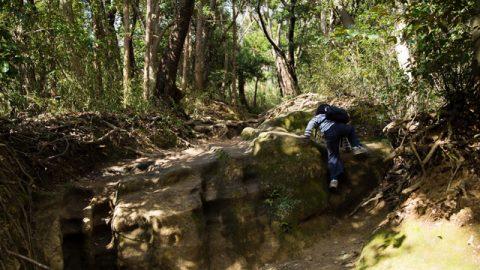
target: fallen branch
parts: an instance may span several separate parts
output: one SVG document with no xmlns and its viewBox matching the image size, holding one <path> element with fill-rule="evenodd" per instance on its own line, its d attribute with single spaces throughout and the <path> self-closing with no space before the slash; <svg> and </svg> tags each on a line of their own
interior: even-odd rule
<svg viewBox="0 0 480 270">
<path fill-rule="evenodd" d="M 443 134 L 443 132 L 435 142 L 431 148 L 427 155 L 423 160 L 422 162 L 423 166 L 425 166 L 433 156 L 435 152 L 440 145 L 444 143 L 443 139 L 442 141 Z"/>
<path fill-rule="evenodd" d="M 420 187 L 423 182 L 423 180 L 421 180 L 411 186 L 407 188 L 402 191 L 402 194 L 408 194 L 414 191 Z"/>
<path fill-rule="evenodd" d="M 421 167 L 423 176 L 427 175 L 426 174 L 425 166 L 424 165 L 420 156 L 413 143 L 413 141 L 410 141 L 410 146 L 416 157 Z"/>
<path fill-rule="evenodd" d="M 11 255 L 24 260 L 35 265 L 36 266 L 43 269 L 47 269 L 47 270 L 51 269 L 51 268 L 32 259 L 20 254 L 13 252 L 9 250 L 6 250 L 7 253 Z"/>
</svg>

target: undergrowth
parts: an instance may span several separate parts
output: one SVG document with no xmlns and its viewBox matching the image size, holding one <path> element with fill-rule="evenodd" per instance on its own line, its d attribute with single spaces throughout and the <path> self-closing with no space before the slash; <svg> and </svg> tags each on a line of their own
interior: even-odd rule
<svg viewBox="0 0 480 270">
<path fill-rule="evenodd" d="M 32 240 L 32 194 L 44 190 L 49 190 L 69 179 L 75 179 L 99 164 L 115 159 L 140 155 L 148 155 L 163 148 L 186 145 L 191 136 L 191 132 L 177 116 L 163 115 L 152 115 L 84 113 L 71 113 L 56 116 L 44 115 L 32 118 L 27 117 L 8 119 L 0 119 L 0 237 L 0 253 L 5 255 L 0 256 L 0 269 L 10 269 L 14 267 L 28 268 L 36 263 L 35 244 Z"/>
</svg>

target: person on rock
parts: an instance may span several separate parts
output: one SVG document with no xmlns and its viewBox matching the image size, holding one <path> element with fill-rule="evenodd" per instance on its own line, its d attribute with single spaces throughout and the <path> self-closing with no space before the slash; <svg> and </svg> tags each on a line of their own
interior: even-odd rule
<svg viewBox="0 0 480 270">
<path fill-rule="evenodd" d="M 328 157 L 328 166 L 330 177 L 330 182 L 329 187 L 335 190 L 338 186 L 338 180 L 340 176 L 344 171 L 344 165 L 340 158 L 340 142 L 345 136 L 351 144 L 354 155 L 359 155 L 367 152 L 367 150 L 360 142 L 356 134 L 353 126 L 348 124 L 350 120 L 347 112 L 340 108 L 326 104 L 320 104 L 317 109 L 313 118 L 309 122 L 305 130 L 304 135 L 305 139 L 310 140 L 313 129 L 318 129 L 323 135 L 326 142 Z"/>
</svg>

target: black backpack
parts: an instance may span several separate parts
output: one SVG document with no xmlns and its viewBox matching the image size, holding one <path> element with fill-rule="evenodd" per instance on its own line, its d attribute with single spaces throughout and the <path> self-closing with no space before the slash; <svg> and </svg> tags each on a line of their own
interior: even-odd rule
<svg viewBox="0 0 480 270">
<path fill-rule="evenodd" d="M 350 118 L 346 110 L 343 109 L 338 107 L 332 106 L 328 106 L 326 109 L 326 118 L 329 120 L 339 123 L 345 123 L 345 124 L 350 122 Z"/>
</svg>

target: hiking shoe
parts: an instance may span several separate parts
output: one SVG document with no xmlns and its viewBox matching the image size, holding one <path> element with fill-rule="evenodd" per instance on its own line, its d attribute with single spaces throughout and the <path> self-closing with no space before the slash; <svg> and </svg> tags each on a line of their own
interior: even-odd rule
<svg viewBox="0 0 480 270">
<path fill-rule="evenodd" d="M 329 188 L 333 189 L 337 189 L 338 187 L 338 180 L 334 179 L 330 181 Z"/>
<path fill-rule="evenodd" d="M 358 155 L 363 154 L 368 152 L 368 151 L 365 147 L 361 146 L 355 146 L 357 147 L 353 147 L 352 150 L 354 155 Z"/>
</svg>

